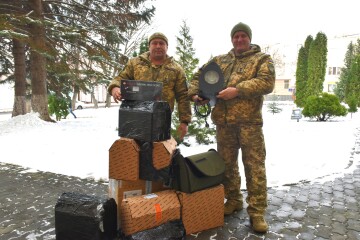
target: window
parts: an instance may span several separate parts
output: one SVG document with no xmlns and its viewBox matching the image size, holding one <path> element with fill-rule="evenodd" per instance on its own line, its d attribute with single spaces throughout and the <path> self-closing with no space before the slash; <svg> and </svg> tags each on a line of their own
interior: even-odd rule
<svg viewBox="0 0 360 240">
<path fill-rule="evenodd" d="M 341 71 L 341 68 L 339 67 L 337 67 L 337 75 L 340 75 Z"/>
<path fill-rule="evenodd" d="M 340 75 L 341 68 L 339 67 L 328 67 L 328 75 Z"/>
<path fill-rule="evenodd" d="M 284 80 L 284 89 L 288 89 L 289 87 L 289 80 Z"/>
<path fill-rule="evenodd" d="M 328 92 L 333 93 L 336 86 L 336 84 L 328 84 Z"/>
</svg>

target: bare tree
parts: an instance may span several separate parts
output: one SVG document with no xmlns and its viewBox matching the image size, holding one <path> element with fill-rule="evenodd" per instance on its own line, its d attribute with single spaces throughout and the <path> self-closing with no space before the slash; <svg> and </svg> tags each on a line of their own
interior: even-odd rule
<svg viewBox="0 0 360 240">
<path fill-rule="evenodd" d="M 265 45 L 267 46 L 263 47 L 263 51 L 271 56 L 272 60 L 274 61 L 275 69 L 279 70 L 280 71 L 284 71 L 284 68 L 285 64 L 283 60 L 283 55 L 280 50 L 277 46 L 278 46 L 278 44 L 275 44 L 271 45 Z"/>
</svg>

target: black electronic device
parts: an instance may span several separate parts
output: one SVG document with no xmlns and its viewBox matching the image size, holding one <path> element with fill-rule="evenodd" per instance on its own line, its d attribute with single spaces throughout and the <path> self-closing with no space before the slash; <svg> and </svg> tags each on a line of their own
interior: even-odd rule
<svg viewBox="0 0 360 240">
<path fill-rule="evenodd" d="M 121 105 L 119 109 L 119 136 L 148 142 L 163 141 L 170 139 L 171 135 L 170 133 L 171 129 L 171 110 L 168 102 L 164 101 L 134 101 L 124 100 Z"/>
<path fill-rule="evenodd" d="M 224 77 L 221 69 L 217 63 L 213 61 L 212 61 L 203 68 L 199 77 L 199 96 L 203 98 L 204 99 L 206 99 L 210 100 L 210 105 L 213 106 L 216 104 L 216 95 L 223 89 L 224 81 Z"/>
<path fill-rule="evenodd" d="M 120 84 L 121 94 L 121 98 L 124 100 L 130 100 L 151 101 L 160 101 L 162 97 L 162 82 L 149 81 L 135 80 L 121 80 Z"/>
</svg>

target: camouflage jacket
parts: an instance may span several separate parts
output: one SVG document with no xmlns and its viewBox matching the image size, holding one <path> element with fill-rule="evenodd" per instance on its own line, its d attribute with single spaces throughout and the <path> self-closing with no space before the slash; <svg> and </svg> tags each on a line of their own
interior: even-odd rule
<svg viewBox="0 0 360 240">
<path fill-rule="evenodd" d="M 111 91 L 115 86 L 119 87 L 121 78 L 122 79 L 152 81 L 163 82 L 162 100 L 167 101 L 169 104 L 172 112 L 174 109 L 175 100 L 178 104 L 179 121 L 189 123 L 191 120 L 191 112 L 190 101 L 188 98 L 188 90 L 186 82 L 186 76 L 183 69 L 172 57 L 168 57 L 164 64 L 160 66 L 153 65 L 149 58 L 149 52 L 146 52 L 137 57 L 130 59 L 121 73 L 113 79 L 108 88 L 108 91 L 111 95 Z"/>
<path fill-rule="evenodd" d="M 272 92 L 275 84 L 275 71 L 273 62 L 270 56 L 261 52 L 259 46 L 252 44 L 250 50 L 243 53 L 239 56 L 235 57 L 233 50 L 226 54 L 214 57 L 211 61 L 215 61 L 220 67 L 224 75 L 224 89 L 228 87 L 236 87 L 239 93 L 237 97 L 227 100 L 218 99 L 212 111 L 211 116 L 213 123 L 222 125 L 231 124 L 263 124 L 262 114 L 263 96 Z M 202 68 L 194 75 L 189 87 L 189 98 L 199 93 L 199 78 Z"/>
</svg>

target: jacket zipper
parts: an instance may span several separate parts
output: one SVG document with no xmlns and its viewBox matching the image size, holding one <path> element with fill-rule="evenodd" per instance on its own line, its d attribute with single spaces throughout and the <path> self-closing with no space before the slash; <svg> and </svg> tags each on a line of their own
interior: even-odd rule
<svg viewBox="0 0 360 240">
<path fill-rule="evenodd" d="M 224 117 L 225 118 L 224 121 L 226 126 L 227 124 L 227 118 L 228 112 L 227 103 L 225 99 L 224 101 L 224 107 L 225 113 Z M 227 79 L 226 84 L 226 88 L 228 85 L 228 83 L 230 79 L 230 77 L 234 68 L 235 64 L 236 58 L 235 59 L 232 63 L 232 65 L 229 77 Z"/>
</svg>

